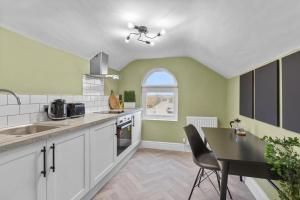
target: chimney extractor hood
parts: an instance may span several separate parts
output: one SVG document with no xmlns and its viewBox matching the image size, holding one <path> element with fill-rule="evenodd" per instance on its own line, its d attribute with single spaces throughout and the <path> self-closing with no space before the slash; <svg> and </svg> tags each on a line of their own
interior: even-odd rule
<svg viewBox="0 0 300 200">
<path fill-rule="evenodd" d="M 100 53 L 94 56 L 90 61 L 90 74 L 85 74 L 88 76 L 96 78 L 104 78 L 119 79 L 119 76 L 117 75 L 109 75 L 108 72 L 108 58 L 109 56 L 105 53 L 104 52 L 100 52 Z"/>
</svg>

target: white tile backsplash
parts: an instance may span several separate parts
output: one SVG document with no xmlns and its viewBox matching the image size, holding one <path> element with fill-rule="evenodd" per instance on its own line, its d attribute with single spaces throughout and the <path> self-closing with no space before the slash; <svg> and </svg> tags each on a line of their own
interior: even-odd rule
<svg viewBox="0 0 300 200">
<path fill-rule="evenodd" d="M 30 122 L 33 123 L 44 121 L 46 121 L 48 118 L 46 112 L 41 112 L 39 113 L 31 113 L 30 116 Z"/>
<path fill-rule="evenodd" d="M 19 95 L 21 101 L 21 105 L 16 105 L 16 102 L 14 102 L 12 97 L 7 97 L 11 95 L 0 95 L 1 104 L 0 105 L 0 129 L 9 126 L 15 126 L 24 124 L 29 123 L 33 123 L 48 120 L 47 114 L 44 110 L 44 107 L 54 100 L 57 99 L 65 99 L 67 103 L 71 103 L 80 102 L 85 104 L 86 109 L 86 113 L 97 112 L 105 110 L 108 110 L 108 102 L 105 102 L 109 99 L 103 95 L 68 95 Z"/>
<path fill-rule="evenodd" d="M 8 126 L 14 126 L 28 124 L 30 123 L 30 115 L 28 114 L 23 114 L 25 115 L 20 115 L 8 116 L 7 120 L 8 124 Z"/>
<path fill-rule="evenodd" d="M 0 116 L 14 115 L 18 115 L 19 113 L 19 106 L 17 105 L 4 105 L 0 106 Z"/>
<path fill-rule="evenodd" d="M 22 105 L 26 104 L 30 104 L 30 95 L 18 95 L 20 99 Z M 11 96 L 10 94 L 9 96 Z"/>
<path fill-rule="evenodd" d="M 104 94 L 104 83 L 101 79 L 91 78 L 90 77 L 88 78 L 84 76 L 83 76 L 82 80 L 83 84 L 83 95 L 92 95 L 103 96 Z"/>
<path fill-rule="evenodd" d="M 21 103 L 21 104 L 25 105 L 23 104 L 29 104 L 30 102 L 30 95 L 18 95 L 19 98 Z M 14 105 L 18 105 L 17 100 L 13 95 L 7 95 L 7 104 Z"/>
<path fill-rule="evenodd" d="M 30 104 L 26 105 L 20 105 L 20 114 L 24 114 L 28 113 L 28 114 L 32 113 L 36 113 L 40 112 L 40 104 Z"/>
<path fill-rule="evenodd" d="M 7 127 L 7 116 L 2 116 L 4 117 L 0 117 L 0 128 L 4 128 Z"/>
<path fill-rule="evenodd" d="M 0 105 L 6 105 L 7 103 L 7 95 L 0 95 Z"/>
<path fill-rule="evenodd" d="M 50 103 L 54 101 L 56 99 L 60 99 L 63 97 L 60 95 L 61 96 L 57 95 L 48 95 L 48 96 L 47 100 L 49 104 Z"/>
<path fill-rule="evenodd" d="M 31 95 L 30 98 L 30 103 L 32 104 L 47 103 L 47 95 Z"/>
<path fill-rule="evenodd" d="M 56 99 L 65 99 L 67 103 L 73 103 L 80 102 L 85 104 L 86 109 L 86 113 L 97 112 L 105 110 L 108 110 L 108 96 L 104 96 L 104 83 L 102 79 L 87 78 L 86 79 L 84 75 L 82 79 L 83 89 L 83 95 L 33 95 L 27 94 L 18 95 L 21 102 L 21 106 L 17 105 L 17 101 L 12 95 L 0 94 L 0 128 L 5 128 L 5 127 L 21 125 L 25 124 L 38 122 L 48 120 L 47 114 L 44 110 L 44 106 L 49 104 Z"/>
</svg>

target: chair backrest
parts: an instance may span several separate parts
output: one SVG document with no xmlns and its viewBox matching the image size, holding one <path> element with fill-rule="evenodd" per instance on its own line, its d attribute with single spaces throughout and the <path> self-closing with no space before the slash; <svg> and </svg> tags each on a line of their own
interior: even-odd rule
<svg viewBox="0 0 300 200">
<path fill-rule="evenodd" d="M 190 124 L 186 126 L 185 125 L 184 129 L 190 144 L 193 155 L 195 158 L 204 153 L 210 152 L 209 151 L 209 150 L 204 143 L 199 133 L 195 127 L 195 126 Z"/>
</svg>

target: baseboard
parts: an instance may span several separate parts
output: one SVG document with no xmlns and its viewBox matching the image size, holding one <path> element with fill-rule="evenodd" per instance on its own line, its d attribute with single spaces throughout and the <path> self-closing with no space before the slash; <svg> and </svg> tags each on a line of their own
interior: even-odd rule
<svg viewBox="0 0 300 200">
<path fill-rule="evenodd" d="M 253 178 L 247 177 L 245 177 L 245 184 L 246 184 L 248 188 L 256 199 L 259 200 L 270 200 L 266 194 L 256 182 Z"/>
<path fill-rule="evenodd" d="M 149 141 L 144 141 L 144 139 L 141 143 L 140 148 L 147 148 L 152 149 L 167 150 L 176 151 L 189 152 L 191 151 L 190 146 L 186 144 L 180 143 L 171 143 L 167 142 Z"/>
</svg>

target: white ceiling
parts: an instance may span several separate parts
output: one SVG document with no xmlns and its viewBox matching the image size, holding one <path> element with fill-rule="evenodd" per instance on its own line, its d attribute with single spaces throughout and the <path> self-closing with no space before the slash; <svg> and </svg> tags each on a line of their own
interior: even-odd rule
<svg viewBox="0 0 300 200">
<path fill-rule="evenodd" d="M 79 56 L 88 59 L 100 51 L 107 52 L 110 56 L 110 67 L 117 69 L 121 69 L 131 61 L 136 59 L 181 56 L 190 56 L 206 65 L 226 77 L 231 77 L 245 72 L 274 58 L 300 48 L 300 0 L 253 0 L 249 1 L 237 0 L 22 0 L 0 0 L 0 26 Z M 164 28 L 167 32 L 166 36 L 157 39 L 155 46 L 151 47 L 135 41 L 125 44 L 124 39 L 129 32 L 127 22 L 133 22 L 138 25 L 145 25 L 150 27 L 153 32 L 157 32 Z"/>
</svg>

